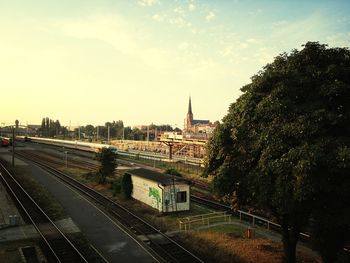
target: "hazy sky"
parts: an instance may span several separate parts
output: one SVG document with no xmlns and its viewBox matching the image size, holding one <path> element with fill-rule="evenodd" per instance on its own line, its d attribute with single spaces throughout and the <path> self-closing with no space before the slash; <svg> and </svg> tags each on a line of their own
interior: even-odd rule
<svg viewBox="0 0 350 263">
<path fill-rule="evenodd" d="M 16 118 L 22 123 L 40 124 L 43 116 L 58 119 L 64 124 L 103 124 L 107 121 L 123 120 L 126 125 L 151 124 L 168 124 L 182 128 L 188 104 L 188 96 L 192 95 L 192 107 L 195 118 L 214 121 L 222 119 L 231 103 L 240 95 L 240 88 L 267 63 L 280 53 L 297 48 L 309 41 L 318 41 L 333 46 L 350 47 L 350 1 L 324 1 L 318 0 L 280 1 L 177 0 L 23 0 L 0 0 L 0 88 L 1 94 L 0 123 L 13 123 Z"/>
</svg>

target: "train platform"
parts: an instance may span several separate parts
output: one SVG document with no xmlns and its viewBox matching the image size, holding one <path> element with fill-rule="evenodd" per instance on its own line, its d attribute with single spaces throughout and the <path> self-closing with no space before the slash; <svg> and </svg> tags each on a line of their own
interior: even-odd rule
<svg viewBox="0 0 350 263">
<path fill-rule="evenodd" d="M 31 239 L 35 239 L 40 237 L 37 231 L 33 225 L 20 225 L 18 226 L 8 227 L 1 229 L 0 230 L 0 244 L 5 242 L 16 241 Z M 72 220 L 71 218 L 66 218 L 55 222 L 56 225 L 65 233 L 76 233 L 80 232 L 80 230 L 75 224 Z"/>
<path fill-rule="evenodd" d="M 8 193 L 7 193 L 6 189 L 0 181 L 0 229 L 9 226 L 14 216 L 18 218 L 16 220 L 18 224 L 23 224 L 20 214 Z M 3 159 L 10 162 L 12 161 L 12 157 L 8 151 L 8 148 L 2 148 L 1 146 L 0 151 L 0 160 Z M 19 165 L 25 165 L 25 164 L 22 160 L 21 163 L 16 157 L 15 164 L 17 159 Z"/>
<path fill-rule="evenodd" d="M 0 183 L 0 228 L 8 226 L 11 222 L 10 223 L 11 217 L 17 216 L 20 219 L 17 219 L 19 224 L 22 224 L 22 220 L 20 215 L 17 209 L 7 192 L 4 186 Z"/>
</svg>

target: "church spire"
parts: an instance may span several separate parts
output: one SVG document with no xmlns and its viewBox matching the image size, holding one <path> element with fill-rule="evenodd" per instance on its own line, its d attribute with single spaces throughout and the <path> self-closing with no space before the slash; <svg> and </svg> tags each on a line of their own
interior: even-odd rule
<svg viewBox="0 0 350 263">
<path fill-rule="evenodd" d="M 189 96 L 189 101 L 188 110 L 188 114 L 193 114 L 192 111 L 191 100 L 191 96 Z"/>
<path fill-rule="evenodd" d="M 193 116 L 191 102 L 191 96 L 189 96 L 188 112 L 186 118 L 186 130 L 189 131 L 190 131 L 192 126 L 193 120 Z"/>
</svg>

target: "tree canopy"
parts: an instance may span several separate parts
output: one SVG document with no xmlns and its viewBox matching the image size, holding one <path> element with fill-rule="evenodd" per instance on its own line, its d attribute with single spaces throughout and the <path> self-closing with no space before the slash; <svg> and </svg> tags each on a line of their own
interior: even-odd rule
<svg viewBox="0 0 350 263">
<path fill-rule="evenodd" d="M 342 247 L 350 225 L 350 108 L 350 51 L 344 48 L 330 48 L 317 42 L 307 42 L 302 50 L 293 50 L 290 54 L 284 53 L 276 57 L 272 63 L 267 65 L 252 78 L 252 82 L 241 89 L 243 93 L 230 107 L 221 124 L 217 126 L 208 145 L 208 156 L 206 164 L 206 174 L 214 174 L 214 187 L 222 195 L 237 196 L 239 205 L 248 205 L 265 211 L 273 215 L 282 227 L 282 239 L 284 246 L 286 262 L 295 262 L 295 249 L 299 234 L 312 216 L 318 235 L 313 235 L 324 262 L 334 262 L 335 257 Z"/>
</svg>

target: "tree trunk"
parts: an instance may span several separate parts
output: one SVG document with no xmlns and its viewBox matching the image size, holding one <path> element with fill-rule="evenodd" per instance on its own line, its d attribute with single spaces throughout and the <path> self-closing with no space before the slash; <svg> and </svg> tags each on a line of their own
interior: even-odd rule
<svg viewBox="0 0 350 263">
<path fill-rule="evenodd" d="M 289 227 L 287 223 L 283 222 L 281 225 L 282 229 L 282 239 L 284 250 L 284 262 L 287 263 L 295 263 L 296 261 L 296 246 L 298 238 L 298 234 L 300 234 L 294 229 Z"/>
</svg>

